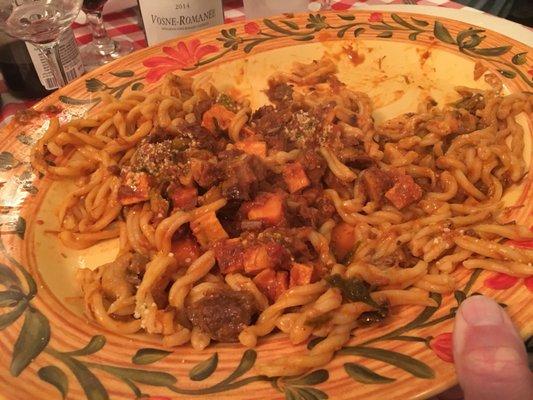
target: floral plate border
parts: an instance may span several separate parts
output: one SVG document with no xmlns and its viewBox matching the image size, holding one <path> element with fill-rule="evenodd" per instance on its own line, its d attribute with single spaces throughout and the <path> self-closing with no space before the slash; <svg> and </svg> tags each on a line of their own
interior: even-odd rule
<svg viewBox="0 0 533 400">
<path fill-rule="evenodd" d="M 348 12 L 288 16 L 238 23 L 220 30 L 213 29 L 186 39 L 171 42 L 137 53 L 129 58 L 133 67 L 127 69 L 127 59 L 103 68 L 78 81 L 37 105 L 36 112 L 19 116 L 0 136 L 6 139 L 0 157 L 0 169 L 6 182 L 15 182 L 12 205 L 2 206 L 0 244 L 3 261 L 0 266 L 0 344 L 5 355 L 0 361 L 0 383 L 21 388 L 20 375 L 37 384 L 37 379 L 55 389 L 60 397 L 96 400 L 115 398 L 149 398 L 159 400 L 180 396 L 199 396 L 220 395 L 248 397 L 242 389 L 260 387 L 268 397 L 277 392 L 289 400 L 340 398 L 343 388 L 326 389 L 331 376 L 327 366 L 300 377 L 269 377 L 253 374 L 253 367 L 258 356 L 257 350 L 244 350 L 227 362 L 229 351 L 221 347 L 203 353 L 195 364 L 179 371 L 180 375 L 169 373 L 169 366 L 161 367 L 161 363 L 179 353 L 153 347 L 135 348 L 135 352 L 118 362 L 106 356 L 106 335 L 96 334 L 77 342 L 78 347 L 66 346 L 58 339 L 61 334 L 53 330 L 55 321 L 43 309 L 44 301 L 40 299 L 42 281 L 37 271 L 29 271 L 20 252 L 26 232 L 26 219 L 38 202 L 40 186 L 45 185 L 34 175 L 28 163 L 28 148 L 45 127 L 50 114 L 59 112 L 60 118 L 66 119 L 97 106 L 105 94 L 119 98 L 127 88 L 138 91 L 156 82 L 169 71 L 195 72 L 220 62 L 241 57 L 245 54 L 276 47 L 307 42 L 357 38 L 434 43 L 487 63 L 509 84 L 531 91 L 533 70 L 529 67 L 527 49 L 511 39 L 500 45 L 502 37 L 482 29 L 453 21 L 426 16 L 402 13 Z M 533 290 L 533 279 L 525 279 L 522 286 L 517 285 L 519 280 L 502 274 L 484 274 L 478 270 L 462 278 L 463 286 L 449 300 L 433 293 L 439 307 L 426 307 L 403 324 L 384 334 L 372 334 L 369 339 L 354 341 L 337 352 L 335 374 L 343 373 L 345 383 L 352 381 L 359 385 L 380 386 L 379 396 L 405 386 L 406 377 L 416 385 L 416 396 L 422 398 L 453 383 L 451 347 L 451 322 L 460 303 L 466 298 L 482 291 L 494 295 L 496 290 L 508 291 L 504 305 L 515 306 L 519 301 L 523 303 Z M 531 319 L 522 307 L 513 314 L 527 336 L 532 333 Z M 382 345 L 391 343 L 407 343 L 426 355 L 417 357 L 408 353 L 403 346 L 399 352 Z M 530 198 L 529 181 L 519 202 L 523 204 Z M 6 386 L 1 389 L 14 398 L 22 398 Z M 516 246 L 532 248 L 532 242 L 516 242 Z M 527 207 L 527 214 L 520 217 L 530 221 L 531 210 Z M 311 347 L 319 343 L 316 338 L 306 345 Z M 428 351 L 437 357 L 428 362 Z M 446 377 L 443 382 L 436 382 L 441 375 Z M 361 386 L 354 386 L 354 395 Z M 1 191 L 3 201 L 8 197 Z"/>
</svg>

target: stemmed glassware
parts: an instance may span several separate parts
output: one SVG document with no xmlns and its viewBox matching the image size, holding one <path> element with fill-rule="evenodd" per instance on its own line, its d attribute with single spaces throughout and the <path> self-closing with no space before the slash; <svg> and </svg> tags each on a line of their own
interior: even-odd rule
<svg viewBox="0 0 533 400">
<path fill-rule="evenodd" d="M 93 38 L 92 42 L 84 46 L 80 50 L 82 60 L 86 70 L 90 70 L 114 60 L 133 51 L 133 44 L 128 41 L 116 41 L 111 39 L 108 35 L 104 26 L 102 11 L 107 0 L 83 0 L 82 10 L 87 14 L 87 19 L 91 28 Z"/>
<path fill-rule="evenodd" d="M 34 44 L 46 58 L 53 76 L 60 87 L 65 85 L 67 81 L 59 61 L 58 39 L 62 32 L 68 28 L 79 12 L 83 0 L 0 0 L 0 29 L 4 31 L 11 36 Z"/>
</svg>

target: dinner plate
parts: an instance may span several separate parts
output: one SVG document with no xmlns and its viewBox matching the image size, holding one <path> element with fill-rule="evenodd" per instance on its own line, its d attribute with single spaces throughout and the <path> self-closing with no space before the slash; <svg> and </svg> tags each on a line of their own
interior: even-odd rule
<svg viewBox="0 0 533 400">
<path fill-rule="evenodd" d="M 265 377 L 254 372 L 254 363 L 297 354 L 314 342 L 293 347 L 284 335 L 275 334 L 259 342 L 257 348 L 247 349 L 238 344 L 218 344 L 197 352 L 189 347 L 162 348 L 158 338 L 140 334 L 125 336 L 109 332 L 86 319 L 73 275 L 78 267 L 92 268 L 112 260 L 117 250 L 116 241 L 105 242 L 83 251 L 63 248 L 54 234 L 57 227 L 57 207 L 69 184 L 55 183 L 34 173 L 28 161 L 32 145 L 47 129 L 50 117 L 57 115 L 62 122 L 97 109 L 106 96 L 120 97 L 126 89 L 153 90 L 166 72 L 194 75 L 212 81 L 218 88 L 249 96 L 254 108 L 264 103 L 268 75 L 289 69 L 294 61 L 310 62 L 327 54 L 338 62 L 339 78 L 353 88 L 368 93 L 376 108 L 374 118 L 378 122 L 404 112 L 415 111 L 418 103 L 429 94 L 441 104 L 455 100 L 454 86 L 486 88 L 501 83 L 506 93 L 533 90 L 530 46 L 519 40 L 531 33 L 516 25 L 474 14 L 415 7 L 398 11 L 369 9 L 280 16 L 257 21 L 233 23 L 141 50 L 88 74 L 40 102 L 33 109 L 19 114 L 0 134 L 0 240 L 0 390 L 5 399 L 131 399 L 147 395 L 155 399 L 194 398 L 271 399 L 425 399 L 456 384 L 452 353 L 451 334 L 456 307 L 467 297 L 481 292 L 503 303 L 525 339 L 533 332 L 532 279 L 519 279 L 500 274 L 459 269 L 454 273 L 459 285 L 455 293 L 442 297 L 435 295 L 439 307 L 403 307 L 386 324 L 358 330 L 330 363 L 301 377 Z M 527 180 L 506 196 L 506 217 L 532 225 L 531 168 Z M 526 159 L 531 167 L 531 122 L 522 116 L 520 122 L 526 129 Z M 486 75 L 474 76 L 475 66 Z M 500 24 L 508 36 L 498 33 Z"/>
</svg>

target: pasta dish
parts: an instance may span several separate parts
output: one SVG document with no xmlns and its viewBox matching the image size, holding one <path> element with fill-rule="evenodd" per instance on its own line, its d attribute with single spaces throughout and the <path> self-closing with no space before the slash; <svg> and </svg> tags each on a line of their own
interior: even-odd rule
<svg viewBox="0 0 533 400">
<path fill-rule="evenodd" d="M 431 293 L 452 294 L 456 286 L 453 272 L 457 269 L 484 269 L 522 277 L 533 275 L 533 252 L 508 245 L 507 240 L 532 239 L 530 228 L 504 221 L 502 197 L 509 187 L 522 181 L 527 171 L 524 159 L 524 130 L 514 119 L 520 112 L 531 114 L 533 98 L 530 93 L 504 94 L 458 87 L 459 100 L 452 104 L 438 104 L 430 98 L 420 104 L 417 112 L 400 115 L 379 125 L 374 123 L 372 103 L 367 94 L 352 90 L 337 78 L 335 62 L 325 58 L 306 64 L 296 63 L 291 71 L 271 76 L 267 93 L 270 103 L 253 111 L 246 97 L 220 92 L 206 79 L 167 75 L 156 92 L 126 91 L 119 100 L 110 97 L 98 111 L 61 125 L 56 118 L 31 152 L 33 167 L 54 180 L 74 180 L 76 184 L 59 206 L 60 240 L 67 248 L 84 249 L 104 240 L 118 238 L 120 248 L 116 260 L 92 270 L 80 269 L 78 275 L 87 315 L 106 329 L 126 335 L 140 331 L 159 336 L 165 346 L 189 345 L 202 350 L 212 342 L 238 342 L 250 348 L 276 330 L 283 332 L 295 346 L 315 337 L 324 338 L 310 350 L 257 366 L 262 375 L 296 375 L 327 363 L 358 328 L 386 322 L 398 305 L 437 306 Z"/>
</svg>

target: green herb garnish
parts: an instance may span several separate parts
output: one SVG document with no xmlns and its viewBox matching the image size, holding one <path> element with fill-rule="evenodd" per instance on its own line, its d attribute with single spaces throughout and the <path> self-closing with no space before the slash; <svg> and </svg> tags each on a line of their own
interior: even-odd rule
<svg viewBox="0 0 533 400">
<path fill-rule="evenodd" d="M 220 94 L 216 102 L 222 105 L 229 110 L 236 113 L 238 111 L 238 107 L 235 101 L 229 96 L 225 94 Z"/>
<path fill-rule="evenodd" d="M 326 278 L 326 280 L 330 286 L 340 288 L 343 298 L 351 302 L 363 302 L 375 308 L 380 308 L 380 305 L 373 300 L 370 295 L 370 287 L 364 282 L 356 278 L 343 279 L 339 274 L 335 274 Z"/>
</svg>

